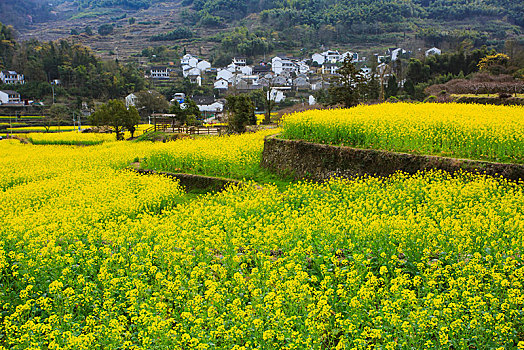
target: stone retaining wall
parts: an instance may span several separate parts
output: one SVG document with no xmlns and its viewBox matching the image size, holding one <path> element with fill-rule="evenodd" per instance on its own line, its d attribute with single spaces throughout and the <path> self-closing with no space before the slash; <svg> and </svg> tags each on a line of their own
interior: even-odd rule
<svg viewBox="0 0 524 350">
<path fill-rule="evenodd" d="M 513 180 L 524 179 L 524 165 L 497 163 L 433 156 L 415 155 L 411 154 L 326 145 L 297 140 L 282 140 L 275 135 L 266 137 L 261 165 L 280 174 L 293 176 L 297 178 L 307 178 L 321 181 L 334 176 L 339 176 L 348 178 L 360 175 L 368 175 L 387 176 L 399 171 L 412 174 L 422 170 L 437 169 L 453 173 L 460 170 L 477 173 L 484 173 L 490 175 L 498 175 Z"/>
</svg>

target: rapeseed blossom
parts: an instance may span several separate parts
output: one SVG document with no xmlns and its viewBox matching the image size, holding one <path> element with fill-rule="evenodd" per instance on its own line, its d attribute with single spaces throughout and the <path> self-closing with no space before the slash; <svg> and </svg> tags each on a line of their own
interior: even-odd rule
<svg viewBox="0 0 524 350">
<path fill-rule="evenodd" d="M 362 105 L 349 109 L 314 110 L 297 113 L 286 116 L 281 123 L 283 137 L 293 139 L 301 139 L 313 142 L 383 150 L 464 158 L 501 162 L 524 163 L 524 106 L 501 106 L 449 103 L 444 104 L 430 103 L 386 103 L 372 106 Z"/>
<path fill-rule="evenodd" d="M 0 152 L 0 349 L 363 349 L 522 348 L 524 296 L 523 234 L 524 230 L 524 191 L 521 184 L 486 176 L 429 172 L 410 176 L 399 173 L 387 178 L 362 177 L 350 180 L 334 179 L 325 183 L 296 182 L 281 190 L 274 185 L 246 183 L 187 201 L 177 182 L 161 176 L 141 176 L 124 168 L 136 159 L 148 160 L 166 153 L 185 168 L 201 162 L 207 170 L 218 173 L 239 166 L 257 164 L 264 133 L 216 139 L 181 140 L 164 144 L 113 142 L 87 147 L 22 145 L 14 141 L 2 141 Z M 185 164 L 176 156 L 198 151 L 198 161 Z M 232 144 L 252 154 L 236 162 Z"/>
</svg>

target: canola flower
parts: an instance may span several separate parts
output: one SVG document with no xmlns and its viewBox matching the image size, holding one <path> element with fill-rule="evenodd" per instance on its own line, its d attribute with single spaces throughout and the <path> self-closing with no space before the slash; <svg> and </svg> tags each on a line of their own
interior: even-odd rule
<svg viewBox="0 0 524 350">
<path fill-rule="evenodd" d="M 24 135 L 31 143 L 41 145 L 50 145 L 54 144 L 71 145 L 94 145 L 104 143 L 102 142 L 114 141 L 115 137 L 115 134 L 95 133 L 80 133 L 76 131 L 69 131 L 71 132 L 51 133 L 32 133 Z"/>
<path fill-rule="evenodd" d="M 3 120 L 8 119 L 9 121 L 9 119 L 13 120 L 20 119 L 41 119 L 45 117 L 41 116 L 24 116 L 26 115 L 20 116 L 9 116 L 3 115 L 5 116 L 0 115 L 0 120 L 5 119 Z"/>
<path fill-rule="evenodd" d="M 7 131 L 12 132 L 46 132 L 48 128 L 41 126 L 27 126 L 23 127 L 19 127 L 7 128 Z M 64 126 L 51 126 L 49 127 L 49 131 L 54 132 L 64 132 L 76 130 L 76 127 L 68 125 Z"/>
<path fill-rule="evenodd" d="M 264 137 L 279 132 L 273 128 L 253 133 L 238 135 L 214 137 L 216 136 L 203 137 L 196 140 L 186 138 L 177 140 L 171 143 L 167 143 L 164 147 L 160 147 L 146 158 L 142 164 L 144 168 L 173 172 L 181 172 L 237 178 L 251 178 L 260 170 L 259 166 L 264 143 Z"/>
<path fill-rule="evenodd" d="M 23 137 L 27 138 L 31 143 L 41 145 L 83 145 L 87 146 L 100 144 L 104 142 L 115 141 L 115 134 L 111 133 L 82 133 L 75 130 L 74 131 L 55 133 L 31 133 L 23 135 Z M 134 134 L 135 137 L 140 135 L 151 126 L 148 124 L 139 124 Z M 124 138 L 130 138 L 131 134 L 128 130 L 124 134 Z"/>
<path fill-rule="evenodd" d="M 393 151 L 445 156 L 502 162 L 524 163 L 524 106 L 493 106 L 489 105 L 416 103 L 386 103 L 367 107 L 363 105 L 350 109 L 316 110 L 292 114 L 285 117 L 281 124 L 283 138 L 302 139 L 307 141 L 362 148 L 369 148 Z"/>
<path fill-rule="evenodd" d="M 0 149 L 0 332 L 0 349 L 330 349 L 469 349 L 518 349 L 523 347 L 524 273 L 524 190 L 521 184 L 485 176 L 464 174 L 457 177 L 434 171 L 413 176 L 398 174 L 385 179 L 366 177 L 349 180 L 335 179 L 323 184 L 299 182 L 280 192 L 275 186 L 246 184 L 180 204 L 182 193 L 177 183 L 162 177 L 138 175 L 121 169 L 136 157 L 145 158 L 169 148 L 183 152 L 189 145 L 179 141 L 164 144 L 111 142 L 89 147 L 23 145 L 8 139 Z M 252 144 L 254 135 L 216 139 L 215 149 L 200 148 L 200 157 L 215 161 L 217 147 L 228 153 L 227 144 Z"/>
</svg>

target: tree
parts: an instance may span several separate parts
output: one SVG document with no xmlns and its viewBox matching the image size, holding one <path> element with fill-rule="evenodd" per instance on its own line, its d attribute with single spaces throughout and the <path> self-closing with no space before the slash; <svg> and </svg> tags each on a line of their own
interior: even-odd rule
<svg viewBox="0 0 524 350">
<path fill-rule="evenodd" d="M 330 100 L 330 105 L 342 104 L 347 108 L 356 106 L 360 102 L 362 93 L 365 86 L 366 78 L 352 63 L 350 57 L 346 57 L 341 68 L 337 70 L 337 75 L 331 79 L 331 84 L 329 88 Z"/>
<path fill-rule="evenodd" d="M 254 114 L 255 108 L 253 103 L 248 94 L 241 94 L 239 95 L 233 95 L 227 96 L 227 106 L 229 113 L 228 122 L 230 129 L 234 132 L 238 133 L 242 133 L 246 131 L 246 127 L 247 125 L 256 123 L 255 112 Z"/>
<path fill-rule="evenodd" d="M 113 33 L 113 25 L 109 24 L 102 24 L 98 29 L 98 33 L 103 36 L 108 35 Z"/>
<path fill-rule="evenodd" d="M 409 62 L 406 75 L 406 80 L 410 80 L 414 84 L 425 82 L 429 80 L 431 71 L 430 66 L 421 61 L 417 59 L 412 58 Z"/>
<path fill-rule="evenodd" d="M 134 137 L 134 133 L 138 124 L 140 121 L 140 116 L 137 109 L 133 106 L 130 106 L 128 110 L 128 115 L 124 122 L 124 126 L 130 133 L 132 138 Z"/>
<path fill-rule="evenodd" d="M 63 104 L 53 104 L 49 109 L 47 115 L 45 116 L 43 121 L 46 132 L 49 132 L 51 126 L 57 125 L 59 126 L 66 120 L 69 115 L 69 110 L 67 106 Z"/>
<path fill-rule="evenodd" d="M 492 74 L 497 74 L 506 73 L 505 69 L 510 59 L 506 54 L 498 53 L 493 55 L 489 55 L 481 59 L 478 64 L 479 70 L 482 72 L 488 71 Z"/>
<path fill-rule="evenodd" d="M 182 105 L 176 102 L 171 106 L 170 110 L 170 114 L 176 115 L 173 119 L 173 127 L 176 120 L 180 125 L 196 125 L 197 120 L 201 118 L 201 113 L 196 102 L 190 99 L 186 99 Z"/>
<path fill-rule="evenodd" d="M 272 98 L 271 93 L 272 93 L 273 85 L 272 81 L 270 81 L 268 87 L 264 87 L 263 89 L 264 95 L 264 107 L 265 113 L 264 120 L 264 124 L 270 124 L 271 122 L 271 113 L 276 104 L 276 102 L 274 98 Z"/>
<path fill-rule="evenodd" d="M 182 105 L 181 107 L 184 111 L 184 113 L 186 117 L 186 123 L 189 125 L 196 125 L 198 120 L 201 119 L 201 113 L 199 108 L 195 101 L 190 99 L 186 99 Z"/>
<path fill-rule="evenodd" d="M 152 90 L 148 91 L 142 91 L 135 94 L 137 97 L 136 107 L 142 116 L 143 117 L 149 116 L 154 113 L 163 113 L 169 110 L 169 103 L 163 95 L 156 91 Z"/>
<path fill-rule="evenodd" d="M 396 96 L 398 92 L 398 85 L 396 75 L 393 74 L 389 76 L 385 90 L 385 97 L 386 99 L 392 96 Z"/>
<path fill-rule="evenodd" d="M 117 140 L 122 140 L 124 130 L 127 129 L 133 134 L 135 130 L 135 126 L 141 121 L 137 110 L 133 106 L 128 110 L 125 106 L 124 102 L 119 100 L 111 100 L 101 106 L 88 118 L 93 125 L 99 126 L 104 125 L 111 127 L 115 131 Z"/>
</svg>

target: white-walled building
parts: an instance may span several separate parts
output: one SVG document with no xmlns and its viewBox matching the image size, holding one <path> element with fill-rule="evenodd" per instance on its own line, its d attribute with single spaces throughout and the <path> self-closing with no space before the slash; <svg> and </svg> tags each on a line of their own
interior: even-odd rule
<svg viewBox="0 0 524 350">
<path fill-rule="evenodd" d="M 190 83 L 195 84 L 199 85 L 197 86 L 202 86 L 202 77 L 200 75 L 200 71 L 198 71 L 198 74 L 190 74 L 188 77 L 190 81 Z"/>
<path fill-rule="evenodd" d="M 351 62 L 358 62 L 358 53 L 355 53 L 348 51 L 341 55 L 340 62 L 343 62 L 347 56 L 348 57 L 351 59 Z"/>
<path fill-rule="evenodd" d="M 396 61 L 400 56 L 401 55 L 407 53 L 407 51 L 401 48 L 398 48 L 391 51 L 391 59 L 392 61 Z"/>
<path fill-rule="evenodd" d="M 125 102 L 127 108 L 128 108 L 132 106 L 135 107 L 138 100 L 138 97 L 134 94 L 132 93 L 127 96 L 126 95 Z"/>
<path fill-rule="evenodd" d="M 197 65 L 199 62 L 198 58 L 194 57 L 191 57 L 188 61 L 187 65 L 188 65 L 194 68 L 198 66 Z"/>
<path fill-rule="evenodd" d="M 425 51 L 425 56 L 436 55 L 441 55 L 442 51 L 439 49 L 435 47 L 432 48 Z"/>
<path fill-rule="evenodd" d="M 193 56 L 189 54 L 184 55 L 181 59 L 181 63 L 182 67 L 184 65 L 189 65 L 189 60 L 194 57 Z"/>
<path fill-rule="evenodd" d="M 331 63 L 335 63 L 340 61 L 341 57 L 339 51 L 329 50 L 326 51 L 321 54 L 325 57 L 325 62 Z"/>
<path fill-rule="evenodd" d="M 9 90 L 0 90 L 0 104 L 4 105 L 5 104 L 23 104 L 23 101 L 22 101 L 19 93 L 15 91 Z"/>
<path fill-rule="evenodd" d="M 201 71 L 197 68 L 196 67 L 188 70 L 184 71 L 184 77 L 194 76 L 198 75 L 199 76 L 201 75 Z"/>
<path fill-rule="evenodd" d="M 234 74 L 228 69 L 222 69 L 217 72 L 216 80 L 224 79 L 229 82 L 231 82 L 233 78 Z"/>
<path fill-rule="evenodd" d="M 199 109 L 202 113 L 204 117 L 208 117 L 211 116 L 216 117 L 224 112 L 224 104 L 218 101 L 216 101 L 211 104 L 207 105 L 197 105 Z"/>
<path fill-rule="evenodd" d="M 242 66 L 238 68 L 240 69 L 239 70 L 242 74 L 247 75 L 252 75 L 253 73 L 253 68 L 250 66 Z"/>
<path fill-rule="evenodd" d="M 220 79 L 215 81 L 214 83 L 214 87 L 215 89 L 224 90 L 228 90 L 229 86 L 229 84 L 228 80 L 221 78 Z"/>
<path fill-rule="evenodd" d="M 247 65 L 247 61 L 245 57 L 234 57 L 233 60 L 232 64 L 233 64 L 240 67 L 245 66 Z"/>
<path fill-rule="evenodd" d="M 325 63 L 325 59 L 324 55 L 323 55 L 319 53 L 316 53 L 312 55 L 312 61 L 315 62 L 320 66 L 324 64 Z"/>
<path fill-rule="evenodd" d="M 335 63 L 325 63 L 322 67 L 322 74 L 329 74 L 334 75 L 339 68 L 339 66 Z"/>
<path fill-rule="evenodd" d="M 0 71 L 0 82 L 1 80 L 3 84 L 25 84 L 24 76 L 23 74 L 19 74 L 15 71 Z"/>
<path fill-rule="evenodd" d="M 368 67 L 364 67 L 360 69 L 361 73 L 367 78 L 371 77 L 372 69 Z"/>
<path fill-rule="evenodd" d="M 269 99 L 278 103 L 282 102 L 286 97 L 282 90 L 273 88 L 271 91 L 266 92 Z"/>
<path fill-rule="evenodd" d="M 163 67 L 157 66 L 155 67 L 151 67 L 150 72 L 150 77 L 156 79 L 166 79 L 170 78 L 170 75 L 171 69 L 167 67 Z"/>
<path fill-rule="evenodd" d="M 205 60 L 201 60 L 203 61 L 198 62 L 196 66 L 201 72 L 205 72 L 211 69 L 211 63 Z"/>
<path fill-rule="evenodd" d="M 272 70 L 275 74 L 279 75 L 285 72 L 290 73 L 295 73 L 299 70 L 297 64 L 287 59 L 282 59 L 278 57 L 275 57 L 272 61 Z"/>
</svg>

